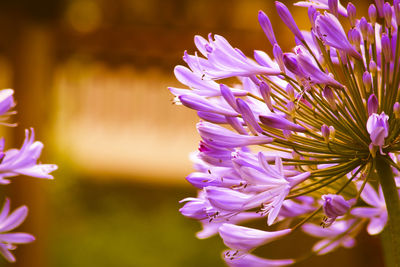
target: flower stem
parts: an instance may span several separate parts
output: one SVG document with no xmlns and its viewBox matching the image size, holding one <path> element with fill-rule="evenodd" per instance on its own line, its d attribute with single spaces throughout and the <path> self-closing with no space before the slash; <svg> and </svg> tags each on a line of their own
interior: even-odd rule
<svg viewBox="0 0 400 267">
<path fill-rule="evenodd" d="M 382 240 L 384 250 L 385 260 L 388 267 L 400 267 L 400 205 L 399 194 L 395 184 L 393 172 L 390 165 L 385 157 L 381 156 L 377 156 L 375 160 L 375 167 L 380 180 L 385 200 L 388 213 L 388 224 L 385 230 L 386 232 L 381 240 Z"/>
</svg>

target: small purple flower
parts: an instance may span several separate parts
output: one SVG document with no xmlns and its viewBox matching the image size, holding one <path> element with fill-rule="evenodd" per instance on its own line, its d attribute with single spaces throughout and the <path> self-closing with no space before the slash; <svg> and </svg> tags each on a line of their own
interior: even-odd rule
<svg viewBox="0 0 400 267">
<path fill-rule="evenodd" d="M 381 233 L 387 222 L 388 217 L 385 200 L 382 191 L 381 187 L 379 187 L 378 194 L 374 188 L 368 183 L 367 183 L 364 188 L 361 194 L 361 198 L 372 207 L 358 207 L 351 210 L 351 214 L 358 217 L 363 218 L 368 218 L 370 221 L 367 227 L 367 230 L 370 235 L 376 235 Z M 361 186 L 361 182 L 357 185 Z"/>
<path fill-rule="evenodd" d="M 20 233 L 16 232 L 10 233 L 10 231 L 16 228 L 22 224 L 26 217 L 28 212 L 28 207 L 24 206 L 19 207 L 10 214 L 10 200 L 7 198 L 2 209 L 0 213 L 0 252 L 8 262 L 15 262 L 15 257 L 10 251 L 16 248 L 15 244 L 23 244 L 32 242 L 36 239 L 32 235 L 25 233 Z"/>
<path fill-rule="evenodd" d="M 375 113 L 374 113 L 369 116 L 367 123 L 367 130 L 370 135 L 371 141 L 371 143 L 375 146 L 382 148 L 385 142 L 385 138 L 388 136 L 389 126 L 388 119 L 389 121 L 389 116 L 388 116 L 383 112 L 379 115 Z"/>
<path fill-rule="evenodd" d="M 11 183 L 6 178 L 11 177 L 19 175 L 23 175 L 30 176 L 38 178 L 53 179 L 53 176 L 49 173 L 57 169 L 57 165 L 51 164 L 37 164 L 37 161 L 40 155 L 43 148 L 43 144 L 39 141 L 34 141 L 34 132 L 32 128 L 31 131 L 25 129 L 25 139 L 23 144 L 20 150 L 16 149 L 11 149 L 6 151 L 3 159 L 0 164 L 0 183 L 5 184 Z M 0 142 L 4 143 L 4 139 Z"/>
<path fill-rule="evenodd" d="M 328 218 L 327 223 L 326 221 L 325 226 L 329 226 L 334 222 L 336 218 L 345 214 L 350 208 L 350 203 L 344 199 L 341 195 L 329 194 L 321 196 L 324 202 L 323 203 L 323 210 L 325 214 Z"/>
<path fill-rule="evenodd" d="M 348 248 L 354 246 L 355 242 L 354 238 L 350 235 L 349 230 L 351 233 L 351 228 L 354 227 L 355 220 L 350 220 L 348 221 L 337 221 L 332 224 L 329 228 L 323 228 L 319 226 L 314 224 L 308 223 L 302 226 L 302 230 L 309 235 L 323 239 L 318 242 L 313 246 L 312 250 L 318 254 L 318 255 L 322 255 L 328 253 L 337 248 L 341 246 Z"/>
<path fill-rule="evenodd" d="M 324 15 L 319 15 L 316 19 L 315 23 L 316 31 L 318 35 L 326 44 L 336 48 L 345 52 L 357 59 L 361 60 L 362 58 L 361 56 L 350 43 L 347 38 L 345 33 L 340 23 L 336 17 L 328 13 L 326 11 Z"/>
</svg>

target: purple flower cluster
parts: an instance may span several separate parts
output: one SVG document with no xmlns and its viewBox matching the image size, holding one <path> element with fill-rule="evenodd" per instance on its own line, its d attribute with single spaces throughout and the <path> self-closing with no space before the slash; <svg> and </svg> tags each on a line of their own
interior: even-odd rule
<svg viewBox="0 0 400 267">
<path fill-rule="evenodd" d="M 25 139 L 20 149 L 14 149 L 4 150 L 5 141 L 3 137 L 0 141 L 0 184 L 10 184 L 9 178 L 20 175 L 24 175 L 38 178 L 53 179 L 51 172 L 57 169 L 57 166 L 53 164 L 41 164 L 37 162 L 43 148 L 43 143 L 34 140 L 34 131 L 31 129 L 25 131 Z M 16 249 L 16 244 L 22 244 L 29 243 L 35 240 L 34 236 L 28 233 L 10 232 L 22 224 L 28 214 L 28 209 L 25 205 L 18 208 L 10 214 L 10 201 L 7 197 L 0 213 L 0 252 L 7 261 L 11 262 L 15 262 L 15 257 L 10 251 Z M 10 89 L 0 90 L 0 119 L 3 125 L 13 126 L 15 125 L 4 122 L 9 116 L 15 113 L 12 109 L 15 105 L 13 97 L 14 91 Z"/>
<path fill-rule="evenodd" d="M 392 4 L 379 1 L 370 5 L 368 18 L 356 19 L 356 8 L 351 2 L 345 7 L 336 0 L 299 1 L 296 5 L 308 8 L 308 14 L 312 27 L 311 31 L 301 31 L 286 6 L 280 2 L 275 2 L 278 15 L 294 35 L 296 46 L 290 51 L 284 52 L 278 43 L 268 16 L 260 10 L 258 17 L 261 27 L 272 46 L 273 57 L 262 51 L 254 51 L 253 60 L 221 36 L 210 34 L 207 39 L 200 36 L 194 38 L 198 51 L 192 55 L 185 52 L 183 58 L 188 66 L 176 66 L 175 77 L 190 89 L 170 88 L 176 102 L 196 111 L 201 121 L 196 125 L 201 138 L 198 151 L 192 156 L 196 170 L 185 179 L 199 189 L 197 197 L 185 198 L 180 212 L 185 216 L 202 222 L 203 230 L 196 235 L 203 239 L 218 233 L 229 250 L 224 253 L 225 262 L 231 266 L 282 266 L 296 263 L 298 259 L 264 259 L 252 254 L 253 250 L 277 239 L 290 236 L 292 232 L 300 230 L 320 240 L 311 248 L 314 254 L 321 255 L 332 251 L 338 247 L 352 247 L 355 243 L 355 236 L 366 227 L 369 234 L 378 235 L 386 225 L 388 215 L 381 187 L 376 179 L 375 158 L 380 157 L 389 163 L 395 175 L 399 177 L 400 121 L 400 0 L 394 0 Z M 245 225 L 252 220 L 266 220 L 266 229 L 254 229 Z M 343 25 L 351 25 L 347 30 Z M 400 179 L 396 177 L 397 186 Z"/>
</svg>

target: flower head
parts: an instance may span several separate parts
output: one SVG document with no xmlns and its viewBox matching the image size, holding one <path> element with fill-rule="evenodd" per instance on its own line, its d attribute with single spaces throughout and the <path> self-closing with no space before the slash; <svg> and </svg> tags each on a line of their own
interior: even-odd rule
<svg viewBox="0 0 400 267">
<path fill-rule="evenodd" d="M 280 2 L 275 2 L 278 15 L 294 35 L 296 46 L 289 51 L 284 51 L 275 35 L 269 17 L 260 10 L 257 18 L 272 48 L 273 56 L 258 50 L 254 52 L 254 59 L 248 57 L 238 49 L 232 47 L 226 39 L 218 35 L 209 35 L 208 39 L 196 36 L 194 41 L 200 54 L 188 55 L 185 51 L 184 58 L 189 67 L 177 66 L 174 71 L 177 79 L 191 89 L 170 88 L 179 103 L 196 111 L 201 120 L 197 125 L 201 139 L 195 162 L 196 171 L 188 176 L 187 180 L 200 191 L 197 198 L 186 198 L 180 211 L 183 215 L 200 220 L 204 228 L 199 237 L 208 237 L 218 232 L 226 245 L 232 249 L 225 253 L 225 261 L 232 266 L 270 266 L 292 264 L 297 260 L 267 260 L 253 255 L 249 252 L 278 238 L 289 238 L 291 232 L 301 229 L 308 234 L 321 239 L 312 249 L 317 254 L 325 254 L 341 246 L 350 247 L 355 244 L 355 237 L 365 226 L 369 234 L 377 234 L 385 227 L 388 215 L 382 193 L 376 193 L 375 188 L 381 188 L 375 178 L 377 171 L 377 160 L 384 160 L 396 174 L 400 169 L 398 157 L 400 146 L 400 44 L 397 36 L 400 18 L 400 5 L 398 0 L 393 5 L 379 1 L 369 7 L 368 17 L 357 18 L 355 5 L 349 2 L 346 8 L 337 0 L 298 1 L 297 6 L 308 7 L 308 14 L 312 27 L 310 31 L 301 31 L 286 5 Z M 265 220 L 267 229 L 254 229 L 239 224 L 256 219 Z M 287 229 L 277 228 L 278 221 Z M 240 84 L 230 82 L 234 76 Z"/>
<path fill-rule="evenodd" d="M 7 198 L 0 213 L 0 252 L 4 257 L 4 258 L 10 262 L 15 262 L 15 258 L 10 251 L 15 249 L 17 244 L 23 244 L 32 242 L 36 239 L 31 235 L 26 233 L 22 233 L 14 232 L 10 233 L 10 231 L 20 226 L 27 216 L 28 210 L 27 206 L 22 206 L 15 210 L 10 214 L 10 200 Z"/>
</svg>

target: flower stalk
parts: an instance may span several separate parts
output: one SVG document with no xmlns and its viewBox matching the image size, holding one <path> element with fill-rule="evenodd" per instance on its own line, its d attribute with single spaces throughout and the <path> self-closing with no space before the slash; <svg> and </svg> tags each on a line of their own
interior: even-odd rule
<svg viewBox="0 0 400 267">
<path fill-rule="evenodd" d="M 389 163 L 386 161 L 390 160 L 382 156 L 378 156 L 375 160 L 375 166 L 383 192 L 388 213 L 389 220 L 388 221 L 388 225 L 386 231 L 383 235 L 382 241 L 385 252 L 385 257 L 386 263 L 389 267 L 393 266 L 397 267 L 400 266 L 400 202 L 398 190 L 396 186 L 392 169 Z"/>
</svg>

